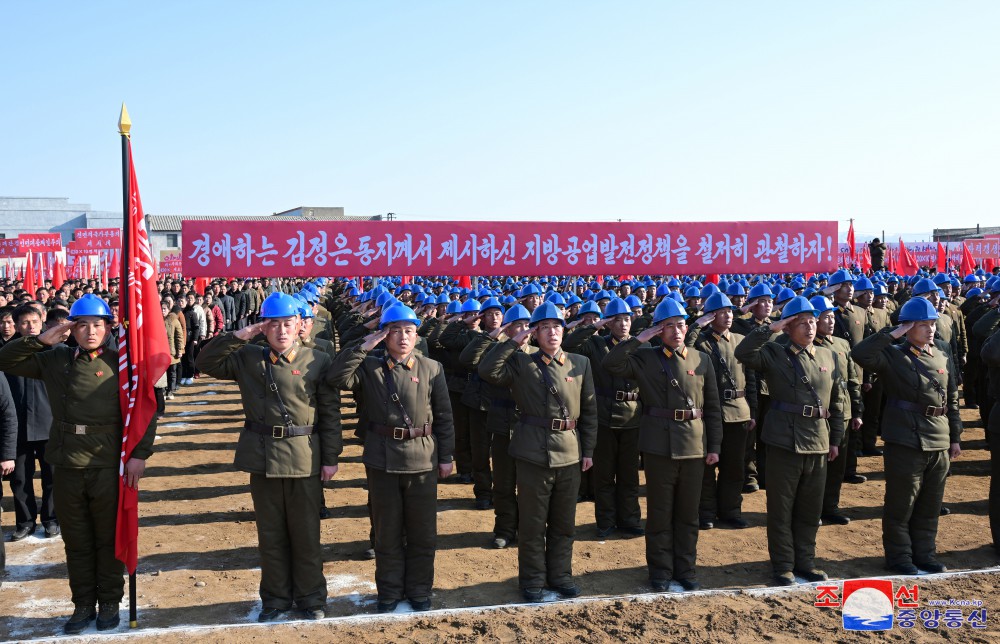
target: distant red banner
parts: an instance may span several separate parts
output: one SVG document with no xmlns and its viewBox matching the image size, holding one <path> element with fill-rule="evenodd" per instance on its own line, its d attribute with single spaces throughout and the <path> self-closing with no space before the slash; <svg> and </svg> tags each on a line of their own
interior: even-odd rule
<svg viewBox="0 0 1000 644">
<path fill-rule="evenodd" d="M 181 256 L 179 252 L 175 253 L 166 253 L 161 251 L 161 256 L 159 262 L 159 271 L 160 275 L 180 275 L 183 269 Z"/>
<path fill-rule="evenodd" d="M 117 228 L 88 228 L 74 230 L 74 240 L 78 248 L 84 248 L 94 250 L 119 249 L 122 247 L 121 240 L 121 229 Z"/>
<path fill-rule="evenodd" d="M 22 234 L 18 236 L 17 240 L 19 251 L 24 254 L 29 251 L 34 252 L 53 252 L 62 250 L 62 242 L 60 233 L 43 233 L 39 234 Z"/>
<path fill-rule="evenodd" d="M 441 275 L 445 274 L 504 275 L 599 274 L 643 273 L 665 274 L 817 272 L 837 268 L 837 225 L 836 221 L 597 223 L 593 222 L 349 221 L 256 222 L 191 220 L 182 222 L 182 250 L 185 277 L 250 276 L 274 276 Z"/>
<path fill-rule="evenodd" d="M 19 249 L 17 238 L 5 238 L 0 240 L 0 258 L 15 257 L 19 257 L 23 256 Z"/>
</svg>

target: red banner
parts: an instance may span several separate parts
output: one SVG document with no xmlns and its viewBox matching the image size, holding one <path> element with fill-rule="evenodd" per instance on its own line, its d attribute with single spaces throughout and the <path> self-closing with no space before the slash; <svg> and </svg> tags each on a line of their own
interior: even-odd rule
<svg viewBox="0 0 1000 644">
<path fill-rule="evenodd" d="M 268 276 L 445 275 L 519 275 L 648 273 L 652 274 L 757 273 L 811 272 L 835 270 L 837 263 L 837 222 L 646 222 L 642 223 L 570 222 L 374 221 L 235 222 L 212 220 L 182 221 L 184 276 Z"/>
<path fill-rule="evenodd" d="M 23 253 L 30 251 L 35 252 L 52 252 L 62 250 L 62 242 L 60 233 L 44 233 L 40 234 L 22 234 L 18 236 L 17 241 L 20 252 Z"/>
<path fill-rule="evenodd" d="M 179 252 L 170 252 L 168 253 L 161 251 L 159 266 L 159 273 L 161 276 L 166 275 L 181 275 L 183 269 L 181 256 Z"/>
<path fill-rule="evenodd" d="M 121 229 L 117 228 L 88 228 L 86 229 L 75 229 L 74 234 L 74 240 L 78 248 L 83 248 L 96 250 L 107 249 L 121 249 Z"/>
<path fill-rule="evenodd" d="M 0 257 L 20 257 L 24 254 L 20 252 L 17 238 L 5 238 L 0 240 Z"/>
</svg>

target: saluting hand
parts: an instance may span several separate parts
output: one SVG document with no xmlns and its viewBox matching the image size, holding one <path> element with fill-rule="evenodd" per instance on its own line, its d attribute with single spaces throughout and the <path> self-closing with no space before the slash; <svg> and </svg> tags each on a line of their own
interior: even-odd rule
<svg viewBox="0 0 1000 644">
<path fill-rule="evenodd" d="M 123 478 L 126 486 L 132 489 L 138 489 L 139 480 L 144 476 L 145 463 L 144 459 L 130 458 L 125 465 L 125 470 Z"/>
<path fill-rule="evenodd" d="M 605 327 L 611 320 L 611 318 L 602 318 L 593 322 L 592 325 L 595 329 L 599 330 Z"/>
<path fill-rule="evenodd" d="M 367 352 L 372 350 L 388 336 L 389 330 L 387 326 L 385 328 L 367 336 L 362 345 L 362 349 Z"/>
<path fill-rule="evenodd" d="M 54 326 L 37 336 L 37 340 L 42 344 L 48 346 L 52 346 L 64 342 L 69 338 L 72 328 L 75 322 L 67 320 Z"/>
<path fill-rule="evenodd" d="M 578 326 L 582 323 L 582 318 L 577 318 L 571 322 L 567 323 L 565 330 L 568 331 Z"/>
<path fill-rule="evenodd" d="M 703 315 L 696 320 L 697 325 L 702 328 L 706 327 L 712 323 L 716 317 L 716 313 L 715 311 Z"/>
<path fill-rule="evenodd" d="M 533 333 L 533 329 L 529 328 L 524 329 L 516 335 L 510 338 L 513 341 L 520 346 L 524 346 Z"/>
<path fill-rule="evenodd" d="M 794 316 L 788 318 L 777 320 L 770 323 L 769 328 L 772 332 L 776 333 L 781 332 L 786 328 Z"/>
<path fill-rule="evenodd" d="M 336 465 L 332 466 L 321 466 L 320 479 L 322 481 L 327 481 L 332 480 L 338 471 L 339 466 Z"/>
<path fill-rule="evenodd" d="M 259 322 L 234 332 L 234 337 L 244 341 L 249 341 L 257 335 L 263 333 L 266 323 L 267 322 Z"/>
<path fill-rule="evenodd" d="M 898 339 L 902 338 L 910 329 L 912 329 L 915 323 L 911 321 L 901 324 L 891 331 L 890 334 L 893 338 Z"/>
<path fill-rule="evenodd" d="M 649 327 L 641 332 L 635 337 L 641 342 L 647 342 L 660 334 L 662 330 L 663 325 L 662 323 L 657 325 Z"/>
</svg>

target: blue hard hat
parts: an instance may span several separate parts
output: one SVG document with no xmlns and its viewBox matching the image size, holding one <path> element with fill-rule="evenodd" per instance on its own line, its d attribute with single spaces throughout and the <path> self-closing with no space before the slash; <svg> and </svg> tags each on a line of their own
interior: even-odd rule
<svg viewBox="0 0 1000 644">
<path fill-rule="evenodd" d="M 504 314 L 502 324 L 506 325 L 519 320 L 530 320 L 531 315 L 523 305 L 519 304 L 515 304 Z"/>
<path fill-rule="evenodd" d="M 850 272 L 845 269 L 840 269 L 831 275 L 828 281 L 828 286 L 833 286 L 841 284 L 845 282 L 853 282 L 854 280 Z"/>
<path fill-rule="evenodd" d="M 601 290 L 594 296 L 594 300 L 598 301 L 606 299 L 609 300 L 613 298 L 614 296 L 610 291 L 606 290 Z"/>
<path fill-rule="evenodd" d="M 481 305 L 478 300 L 470 298 L 464 302 L 461 306 L 461 312 L 464 313 L 479 312 L 481 309 Z"/>
<path fill-rule="evenodd" d="M 350 297 L 356 297 L 360 295 L 360 292 L 358 288 L 354 286 L 353 286 L 347 289 L 347 295 Z"/>
<path fill-rule="evenodd" d="M 780 304 L 789 300 L 796 297 L 795 292 L 790 288 L 785 287 L 781 289 L 777 296 L 775 298 L 776 303 Z"/>
<path fill-rule="evenodd" d="M 505 295 L 500 301 L 506 306 L 510 306 L 516 304 L 516 298 L 512 295 Z"/>
<path fill-rule="evenodd" d="M 665 299 L 671 299 L 679 304 L 683 305 L 685 304 L 684 299 L 680 292 L 681 291 L 670 291 Z"/>
<path fill-rule="evenodd" d="M 595 302 L 591 300 L 583 304 L 578 312 L 578 316 L 590 313 L 596 314 L 599 318 L 604 317 L 599 307 Z"/>
<path fill-rule="evenodd" d="M 305 301 L 310 303 L 310 304 L 318 302 L 318 298 L 315 292 L 309 290 L 303 289 L 298 293 Z"/>
<path fill-rule="evenodd" d="M 414 311 L 409 307 L 401 303 L 397 303 L 390 306 L 384 310 L 380 319 L 379 326 L 379 330 L 390 324 L 398 322 L 408 322 L 419 326 L 419 321 Z"/>
<path fill-rule="evenodd" d="M 666 295 L 671 291 L 668 285 L 664 283 L 660 283 L 656 288 L 655 293 L 656 298 L 660 298 Z"/>
<path fill-rule="evenodd" d="M 611 317 L 622 314 L 632 315 L 632 311 L 626 301 L 620 298 L 614 298 L 605 306 L 604 313 L 603 311 L 605 317 Z"/>
<path fill-rule="evenodd" d="M 796 296 L 787 303 L 782 310 L 781 319 L 783 320 L 792 317 L 801 313 L 811 313 L 815 316 L 819 316 L 819 312 L 815 309 L 808 299 L 802 296 Z"/>
<path fill-rule="evenodd" d="M 303 286 L 303 290 L 307 290 L 311 291 L 315 294 L 318 294 L 318 290 L 316 286 L 316 285 L 311 282 L 306 282 Z"/>
<path fill-rule="evenodd" d="M 448 301 L 446 312 L 449 315 L 458 314 L 462 312 L 462 302 L 459 300 Z"/>
<path fill-rule="evenodd" d="M 912 286 L 912 295 L 920 295 L 938 291 L 938 286 L 931 279 L 925 278 L 921 278 Z M 929 319 L 928 317 L 923 319 Z"/>
<path fill-rule="evenodd" d="M 667 288 L 680 288 L 682 285 L 680 281 L 676 277 L 672 277 L 667 283 Z"/>
<path fill-rule="evenodd" d="M 822 295 L 817 295 L 808 300 L 814 309 L 820 313 L 829 311 L 833 311 L 837 308 L 830 299 Z"/>
<path fill-rule="evenodd" d="M 933 282 L 939 286 L 946 283 L 950 284 L 950 279 L 947 274 L 943 273 L 937 273 L 933 278 Z"/>
<path fill-rule="evenodd" d="M 874 296 L 887 296 L 888 292 L 885 286 L 880 283 L 874 284 Z"/>
<path fill-rule="evenodd" d="M 304 319 L 308 319 L 315 318 L 315 315 L 313 311 L 311 306 L 308 305 L 308 303 L 301 303 L 299 307 L 299 315 Z"/>
<path fill-rule="evenodd" d="M 318 277 L 315 281 L 317 285 L 321 287 L 325 286 L 327 282 L 327 278 L 323 277 Z"/>
<path fill-rule="evenodd" d="M 870 291 L 874 290 L 874 286 L 870 279 L 866 277 L 862 276 L 855 281 L 854 285 L 854 289 L 856 293 L 866 291 Z"/>
<path fill-rule="evenodd" d="M 558 320 L 565 327 L 565 321 L 561 313 L 557 307 L 550 302 L 546 302 L 536 307 L 532 313 L 530 319 L 529 326 L 534 326 L 544 320 Z"/>
<path fill-rule="evenodd" d="M 300 303 L 293 297 L 287 294 L 280 292 L 274 292 L 266 298 L 261 304 L 260 315 L 261 319 L 290 317 L 299 315 L 299 307 Z"/>
<path fill-rule="evenodd" d="M 685 289 L 684 294 L 684 298 L 701 298 L 701 289 L 692 285 Z"/>
<path fill-rule="evenodd" d="M 549 293 L 545 299 L 545 301 L 551 303 L 556 306 L 566 307 L 566 300 L 562 295 L 554 291 Z"/>
<path fill-rule="evenodd" d="M 394 298 L 391 292 L 385 291 L 378 295 L 375 301 L 376 307 L 382 307 L 389 301 Z"/>
<path fill-rule="evenodd" d="M 676 317 L 680 317 L 686 320 L 688 316 L 682 305 L 672 298 L 664 298 L 657 306 L 654 311 L 652 325 L 656 325 L 669 318 Z"/>
<path fill-rule="evenodd" d="M 939 315 L 933 304 L 925 298 L 919 297 L 912 297 L 904 304 L 900 310 L 899 317 L 899 322 L 921 321 L 938 319 Z"/>
<path fill-rule="evenodd" d="M 578 296 L 574 293 L 569 295 L 566 299 L 566 304 L 568 308 L 576 304 L 581 304 L 583 300 Z"/>
<path fill-rule="evenodd" d="M 732 308 L 733 306 L 731 302 L 727 296 L 721 292 L 717 292 L 710 295 L 705 301 L 703 309 L 704 313 L 709 313 L 726 308 Z"/>
<path fill-rule="evenodd" d="M 439 296 L 438 294 L 436 301 L 438 305 L 447 305 L 451 302 L 450 298 L 448 294 L 443 291 Z"/>
<path fill-rule="evenodd" d="M 759 282 L 751 288 L 747 296 L 747 300 L 753 300 L 759 297 L 774 297 L 769 287 L 764 282 Z"/>
<path fill-rule="evenodd" d="M 982 296 L 984 292 L 982 288 L 974 287 L 967 292 L 966 297 L 970 299 Z"/>
<path fill-rule="evenodd" d="M 700 293 L 700 297 L 704 300 L 711 296 L 712 294 L 720 292 L 719 288 L 716 284 L 712 283 L 708 283 L 701 289 Z"/>
<path fill-rule="evenodd" d="M 518 297 L 525 297 L 529 295 L 541 295 L 542 292 L 539 286 L 533 283 L 527 283 L 521 290 L 518 295 Z"/>
<path fill-rule="evenodd" d="M 642 303 L 636 295 L 630 295 L 624 299 L 629 308 L 642 308 Z"/>
<path fill-rule="evenodd" d="M 110 321 L 114 318 L 108 304 L 104 299 L 92 293 L 87 293 L 75 301 L 72 306 L 67 320 L 74 321 L 82 317 L 100 317 Z"/>
<path fill-rule="evenodd" d="M 963 282 L 966 283 L 977 283 L 980 281 L 978 276 L 974 273 L 970 273 L 964 277 Z"/>
<path fill-rule="evenodd" d="M 503 313 L 503 306 L 497 297 L 491 296 L 484 301 L 481 305 L 480 311 L 484 312 L 485 311 L 491 309 L 500 309 Z"/>
<path fill-rule="evenodd" d="M 735 281 L 729 285 L 726 290 L 726 294 L 730 296 L 742 296 L 746 295 L 746 291 L 742 284 Z"/>
</svg>

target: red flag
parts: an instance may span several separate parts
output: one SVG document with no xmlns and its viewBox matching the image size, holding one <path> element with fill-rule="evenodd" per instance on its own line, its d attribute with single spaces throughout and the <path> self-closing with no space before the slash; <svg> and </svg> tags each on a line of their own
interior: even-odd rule
<svg viewBox="0 0 1000 644">
<path fill-rule="evenodd" d="M 984 258 L 984 269 L 988 272 L 992 272 L 996 268 L 997 264 L 997 258 Z"/>
<path fill-rule="evenodd" d="M 906 248 L 902 239 L 900 237 L 899 242 L 899 269 L 902 274 L 915 275 L 920 269 L 919 265 L 914 256 Z"/>
<path fill-rule="evenodd" d="M 58 290 L 66 280 L 66 274 L 65 267 L 58 257 L 54 261 L 52 286 L 54 290 Z"/>
<path fill-rule="evenodd" d="M 708 274 L 705 279 L 706 283 L 712 283 L 718 285 L 720 280 L 719 274 Z"/>
<path fill-rule="evenodd" d="M 872 264 L 870 250 L 866 243 L 862 248 L 862 250 L 859 256 L 859 264 L 862 271 L 867 274 L 872 270 Z"/>
<path fill-rule="evenodd" d="M 127 148 L 129 173 L 128 186 L 128 206 L 122 231 L 123 243 L 121 274 L 125 276 L 120 288 L 119 311 L 119 392 L 123 423 L 118 510 L 116 528 L 116 558 L 122 561 L 130 574 L 135 572 L 137 563 L 138 513 L 138 491 L 124 485 L 124 469 L 135 448 L 142 439 L 156 412 L 154 384 L 165 372 L 170 363 L 164 321 L 159 312 L 159 295 L 156 288 L 150 249 L 129 141 Z"/>
<path fill-rule="evenodd" d="M 210 281 L 208 277 L 199 277 L 195 279 L 194 288 L 196 292 L 204 296 L 209 286 Z"/>
<path fill-rule="evenodd" d="M 975 272 L 975 260 L 970 251 L 967 245 L 963 241 L 962 246 L 962 253 L 961 266 L 960 270 L 963 276 L 965 276 Z"/>
<path fill-rule="evenodd" d="M 471 276 L 466 275 L 462 276 L 457 277 L 458 284 L 457 284 L 459 288 L 467 288 L 471 289 L 472 285 Z"/>
<path fill-rule="evenodd" d="M 855 237 L 855 233 L 852 219 L 850 222 L 849 230 L 847 234 L 847 243 L 849 247 L 849 254 L 852 265 L 857 263 L 856 242 Z"/>
<path fill-rule="evenodd" d="M 25 290 L 30 291 L 35 288 L 35 284 L 36 280 L 32 257 L 33 253 L 29 251 L 26 254 L 26 260 L 24 272 L 22 279 Z M 34 293 L 31 293 L 32 297 L 34 297 Z"/>
<path fill-rule="evenodd" d="M 948 269 L 946 267 L 947 261 L 947 255 L 945 247 L 943 243 L 938 242 L 936 262 L 936 267 L 938 272 L 944 272 Z"/>
</svg>

